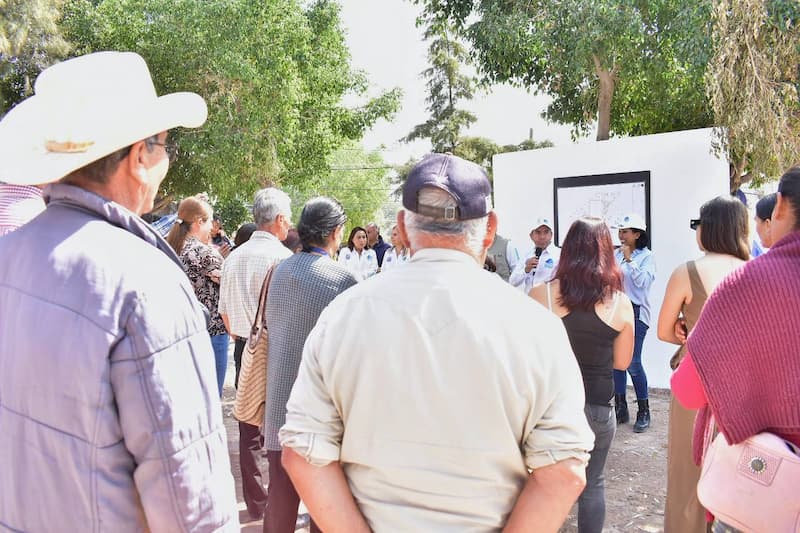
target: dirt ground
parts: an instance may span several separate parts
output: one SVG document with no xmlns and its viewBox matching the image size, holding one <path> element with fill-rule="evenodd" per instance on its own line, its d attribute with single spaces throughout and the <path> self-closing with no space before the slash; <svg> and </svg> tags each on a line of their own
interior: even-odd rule
<svg viewBox="0 0 800 533">
<path fill-rule="evenodd" d="M 636 409 L 635 395 L 629 386 L 627 397 L 632 420 L 629 424 L 618 426 L 605 469 L 606 483 L 606 518 L 604 531 L 611 533 L 645 532 L 652 533 L 663 531 L 664 507 L 666 492 L 667 427 L 670 399 L 668 390 L 650 390 L 651 427 L 644 433 L 634 433 L 632 423 L 635 419 Z M 574 507 L 561 532 L 577 532 L 577 509 Z"/>
<path fill-rule="evenodd" d="M 663 531 L 663 510 L 666 488 L 667 424 L 669 404 L 669 392 L 662 390 L 650 390 L 650 401 L 652 424 L 649 430 L 641 434 L 632 433 L 632 423 L 618 427 L 606 467 L 606 495 L 607 511 L 604 531 L 611 533 L 647 532 L 652 533 Z M 233 386 L 234 370 L 231 352 L 223 397 L 223 410 L 228 436 L 229 452 L 234 476 L 243 532 L 256 533 L 262 530 L 261 521 L 251 522 L 245 509 L 241 492 L 238 446 L 238 426 L 232 416 L 234 390 Z M 577 532 L 576 507 L 572 511 L 561 532 Z M 631 415 L 635 420 L 635 396 L 629 387 L 628 398 Z M 266 459 L 263 463 L 264 482 L 267 482 Z M 301 532 L 308 531 L 304 527 Z"/>
</svg>

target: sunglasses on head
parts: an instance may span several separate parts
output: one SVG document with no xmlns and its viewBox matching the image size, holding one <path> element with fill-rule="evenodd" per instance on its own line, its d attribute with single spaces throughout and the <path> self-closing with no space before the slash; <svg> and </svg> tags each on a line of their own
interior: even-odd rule
<svg viewBox="0 0 800 533">
<path fill-rule="evenodd" d="M 701 220 L 699 219 L 691 219 L 690 222 L 690 227 L 692 230 L 696 230 L 701 224 Z"/>
</svg>

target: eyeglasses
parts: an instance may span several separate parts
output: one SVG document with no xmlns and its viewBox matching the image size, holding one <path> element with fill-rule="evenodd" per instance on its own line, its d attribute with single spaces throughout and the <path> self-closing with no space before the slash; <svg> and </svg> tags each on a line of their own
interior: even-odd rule
<svg viewBox="0 0 800 533">
<path fill-rule="evenodd" d="M 178 156 L 178 148 L 177 144 L 173 141 L 168 141 L 164 143 L 159 142 L 155 141 L 146 141 L 147 147 L 155 145 L 163 146 L 168 157 L 168 160 L 170 164 L 174 163 Z"/>
<path fill-rule="evenodd" d="M 701 220 L 699 219 L 691 219 L 690 222 L 690 228 L 693 230 L 697 230 L 697 229 L 701 224 Z"/>
</svg>

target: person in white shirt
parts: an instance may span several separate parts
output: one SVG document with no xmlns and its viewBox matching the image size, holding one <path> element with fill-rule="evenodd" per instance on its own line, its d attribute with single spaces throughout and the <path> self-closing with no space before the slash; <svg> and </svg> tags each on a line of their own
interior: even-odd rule
<svg viewBox="0 0 800 533">
<path fill-rule="evenodd" d="M 477 531 L 557 531 L 585 485 L 585 466 L 595 439 L 583 411 L 585 396 L 580 372 L 562 322 L 540 305 L 481 268 L 497 227 L 497 215 L 490 209 L 491 185 L 485 172 L 478 165 L 448 154 L 432 154 L 411 169 L 403 189 L 403 210 L 397 214 L 398 231 L 414 254 L 408 264 L 386 275 L 378 275 L 339 294 L 322 313 L 305 342 L 299 372 L 286 407 L 286 422 L 279 432 L 282 463 L 315 522 L 326 533 L 421 531 L 448 532 Z M 365 342 L 364 325 L 369 323 L 369 335 L 382 341 L 380 351 Z M 541 327 L 525 327 L 533 321 Z"/>
<path fill-rule="evenodd" d="M 518 264 L 509 277 L 509 284 L 519 288 L 527 294 L 534 285 L 550 281 L 553 277 L 558 266 L 561 250 L 553 244 L 553 226 L 550 219 L 543 217 L 537 220 L 530 233 L 530 237 L 535 246 L 529 250 L 525 256 L 525 260 Z"/>
<path fill-rule="evenodd" d="M 409 250 L 405 245 L 400 238 L 396 224 L 392 227 L 391 234 L 391 238 L 392 248 L 389 249 L 384 256 L 383 264 L 380 270 L 384 272 L 405 264 L 410 258 Z"/>
<path fill-rule="evenodd" d="M 347 268 L 361 281 L 375 274 L 378 270 L 378 263 L 375 251 L 369 248 L 367 244 L 367 231 L 358 225 L 352 229 L 346 246 L 339 251 L 338 262 Z"/>
<path fill-rule="evenodd" d="M 266 274 L 274 265 L 291 256 L 292 252 L 280 242 L 287 238 L 291 222 L 291 198 L 284 192 L 272 187 L 258 190 L 254 195 L 252 211 L 256 228 L 249 239 L 230 254 L 223 264 L 218 309 L 229 333 L 235 337 L 234 355 L 235 367 L 235 386 L 237 387 L 245 345 L 257 312 L 260 293 Z M 263 516 L 267 497 L 262 480 L 258 461 L 261 454 L 261 437 L 259 427 L 239 421 L 239 456 L 241 473 L 242 493 L 250 518 L 257 520 Z"/>
</svg>

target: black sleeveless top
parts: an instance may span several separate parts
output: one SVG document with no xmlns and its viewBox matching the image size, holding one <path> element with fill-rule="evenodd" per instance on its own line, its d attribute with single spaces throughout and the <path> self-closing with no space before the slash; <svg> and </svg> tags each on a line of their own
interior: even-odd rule
<svg viewBox="0 0 800 533">
<path fill-rule="evenodd" d="M 594 310 L 590 311 L 574 310 L 562 318 L 572 348 L 580 368 L 585 388 L 586 402 L 590 404 L 609 406 L 614 394 L 613 373 L 613 343 L 620 332 L 611 327 L 598 317 Z"/>
</svg>

